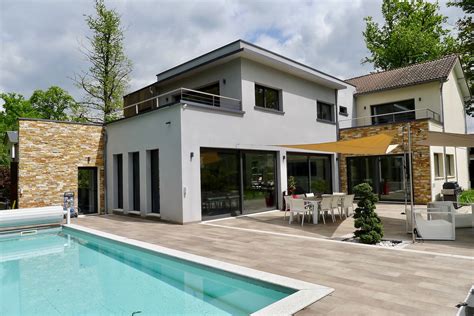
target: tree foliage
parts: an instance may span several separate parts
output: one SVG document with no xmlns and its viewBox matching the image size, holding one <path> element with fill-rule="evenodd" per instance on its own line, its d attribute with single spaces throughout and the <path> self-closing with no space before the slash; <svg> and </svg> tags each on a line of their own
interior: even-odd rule
<svg viewBox="0 0 474 316">
<path fill-rule="evenodd" d="M 354 236 L 360 239 L 361 242 L 367 244 L 375 244 L 379 242 L 383 236 L 383 225 L 375 210 L 375 203 L 379 200 L 372 191 L 372 187 L 367 183 L 363 183 L 355 186 L 353 189 L 356 196 L 361 199 L 357 203 L 358 207 L 355 209 L 354 220 L 354 226 L 358 230 L 354 231 Z"/>
<path fill-rule="evenodd" d="M 86 22 L 93 35 L 87 38 L 90 45 L 82 50 L 90 64 L 88 71 L 77 74 L 74 79 L 79 88 L 84 90 L 86 95 L 83 106 L 89 110 L 92 120 L 102 122 L 106 122 L 114 119 L 114 114 L 122 105 L 122 98 L 128 83 L 130 73 L 132 69 L 131 61 L 127 57 L 124 52 L 123 42 L 124 40 L 124 31 L 122 27 L 119 14 L 114 9 L 107 9 L 103 0 L 96 0 L 95 5 L 95 15 L 86 16 Z"/>
<path fill-rule="evenodd" d="M 464 13 L 464 17 L 459 19 L 457 22 L 457 31 L 458 29 L 457 42 L 458 46 L 456 51 L 459 53 L 463 67 L 469 86 L 471 94 L 471 99 L 466 101 L 466 111 L 469 115 L 474 116 L 474 101 L 472 96 L 474 95 L 474 24 L 473 20 L 474 8 L 474 1 L 470 0 L 455 0 L 447 4 L 450 6 L 455 6 L 461 8 Z"/>
<path fill-rule="evenodd" d="M 427 2 L 420 0 L 401 1 L 395 0 L 383 0 L 382 11 L 385 23 L 380 25 L 369 16 L 365 18 L 366 28 L 363 34 L 370 56 L 365 58 L 362 63 L 373 63 L 375 68 L 381 70 L 388 70 L 438 58 L 455 51 L 455 40 L 444 26 L 448 18 L 439 13 L 439 4 Z"/>
<path fill-rule="evenodd" d="M 6 146 L 2 143 L 7 131 L 14 131 L 18 130 L 18 118 L 37 118 L 57 120 L 76 121 L 83 121 L 84 119 L 78 108 L 77 104 L 71 96 L 64 90 L 59 87 L 53 86 L 46 90 L 36 90 L 28 100 L 22 95 L 15 93 L 0 93 L 0 98 L 2 102 L 3 111 L 0 111 L 0 165 L 7 165 L 9 162 Z"/>
<path fill-rule="evenodd" d="M 37 113 L 38 117 L 45 119 L 58 120 L 81 120 L 81 114 L 79 111 L 79 105 L 70 94 L 58 86 L 52 86 L 45 91 L 41 90 L 35 90 L 29 100 L 32 108 Z"/>
</svg>

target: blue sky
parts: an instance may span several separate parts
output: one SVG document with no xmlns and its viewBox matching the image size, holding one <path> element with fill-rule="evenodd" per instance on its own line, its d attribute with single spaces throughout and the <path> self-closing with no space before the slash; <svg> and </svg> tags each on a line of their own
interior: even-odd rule
<svg viewBox="0 0 474 316">
<path fill-rule="evenodd" d="M 381 21 L 380 0 L 261 1 L 257 0 L 236 1 L 226 0 L 218 1 L 202 0 L 196 1 L 106 0 L 107 5 L 116 9 L 122 16 L 122 21 L 125 28 L 125 48 L 134 65 L 129 88 L 130 92 L 154 81 L 156 73 L 240 38 L 304 63 L 343 79 L 367 73 L 373 70 L 370 64 L 361 65 L 361 60 L 368 54 L 362 36 L 365 16 L 374 16 L 376 20 Z M 88 33 L 83 14 L 93 14 L 93 0 L 0 0 L 0 91 L 17 92 L 29 97 L 34 89 L 44 89 L 56 84 L 69 91 L 75 98 L 80 99 L 83 93 L 76 88 L 70 78 L 89 66 L 78 49 Z M 441 3 L 441 11 L 449 18 L 448 27 L 452 27 L 463 12 L 456 8 L 447 8 L 444 0 Z"/>
</svg>

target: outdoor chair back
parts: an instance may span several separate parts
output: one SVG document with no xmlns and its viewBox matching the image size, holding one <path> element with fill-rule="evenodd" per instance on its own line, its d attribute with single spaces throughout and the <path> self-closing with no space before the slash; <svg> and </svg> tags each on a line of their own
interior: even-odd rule
<svg viewBox="0 0 474 316">
<path fill-rule="evenodd" d="M 341 207 L 345 209 L 346 208 L 353 207 L 354 196 L 356 195 L 352 194 L 351 195 L 347 195 L 342 198 L 342 202 Z"/>
<path fill-rule="evenodd" d="M 323 211 L 327 211 L 332 209 L 332 203 L 333 197 L 329 195 L 324 196 L 324 195 L 322 196 L 321 205 L 320 203 L 322 212 Z"/>
<path fill-rule="evenodd" d="M 306 193 L 306 195 L 305 193 L 306 197 L 314 197 L 315 196 L 314 193 Z"/>
<path fill-rule="evenodd" d="M 332 202 L 332 207 L 334 208 L 338 208 L 339 206 L 340 200 L 341 202 L 341 197 L 339 196 L 333 196 L 332 199 L 331 204 Z"/>
<path fill-rule="evenodd" d="M 305 203 L 303 199 L 293 199 L 292 197 L 290 204 L 291 202 L 291 206 L 290 211 L 295 212 L 307 212 L 307 210 L 305 207 Z"/>
<path fill-rule="evenodd" d="M 346 195 L 346 193 L 342 192 L 333 192 L 333 195 Z"/>
</svg>

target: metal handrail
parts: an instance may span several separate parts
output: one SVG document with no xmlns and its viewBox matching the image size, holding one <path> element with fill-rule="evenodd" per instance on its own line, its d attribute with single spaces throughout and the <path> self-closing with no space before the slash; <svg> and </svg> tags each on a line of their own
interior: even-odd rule
<svg viewBox="0 0 474 316">
<path fill-rule="evenodd" d="M 156 96 L 140 101 L 124 107 L 120 110 L 124 110 L 133 107 L 135 107 L 140 104 L 154 100 L 168 95 L 173 94 L 176 92 L 181 92 L 182 95 L 182 91 L 188 91 L 193 92 L 198 94 L 207 95 L 215 98 L 231 100 L 232 101 L 240 102 L 240 100 L 238 99 L 233 98 L 214 94 L 204 92 L 196 90 L 185 88 L 177 88 L 179 89 L 172 90 Z"/>
<path fill-rule="evenodd" d="M 382 117 L 392 116 L 393 118 L 397 115 L 401 115 L 411 113 L 424 112 L 428 113 L 432 113 L 431 115 L 427 115 L 427 117 L 433 118 L 435 120 L 441 122 L 441 119 L 440 114 L 428 108 L 422 108 L 424 109 L 419 109 L 403 111 L 381 114 L 351 118 L 347 119 L 339 120 L 339 123 L 344 123 L 344 122 L 370 119 L 372 121 L 373 118 Z M 374 125 L 378 125 L 377 123 L 371 123 L 366 126 Z M 392 122 L 392 123 L 395 122 L 394 118 Z"/>
</svg>

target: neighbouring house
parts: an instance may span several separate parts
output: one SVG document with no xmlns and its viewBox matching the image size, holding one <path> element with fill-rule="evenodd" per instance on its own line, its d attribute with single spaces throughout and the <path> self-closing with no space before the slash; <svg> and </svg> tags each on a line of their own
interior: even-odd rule
<svg viewBox="0 0 474 316">
<path fill-rule="evenodd" d="M 411 129 L 412 142 L 413 184 L 407 186 L 413 186 L 415 203 L 426 203 L 432 200 L 440 199 L 440 192 L 445 181 L 456 181 L 465 189 L 469 188 L 468 148 L 429 146 L 420 146 L 415 143 L 426 138 L 427 131 L 459 133 L 464 134 L 467 128 L 463 101 L 471 96 L 458 56 L 452 55 L 435 60 L 388 71 L 380 72 L 350 79 L 346 81 L 355 86 L 353 115 L 349 120 L 340 122 L 340 139 L 344 140 L 377 134 L 382 132 L 395 134 L 394 144 L 402 144 L 389 155 L 375 156 L 358 156 L 342 155 L 340 162 L 341 189 L 351 191 L 354 185 L 363 182 L 370 182 L 381 200 L 392 201 L 401 201 L 405 200 L 403 171 L 408 142 L 408 125 Z"/>
<path fill-rule="evenodd" d="M 107 212 L 159 218 L 178 223 L 196 222 L 206 219 L 252 213 L 281 208 L 289 177 L 296 180 L 296 193 L 315 192 L 351 191 L 353 186 L 361 182 L 371 182 L 382 200 L 402 200 L 404 188 L 401 170 L 405 155 L 400 147 L 391 155 L 357 157 L 286 148 L 278 145 L 332 142 L 387 131 L 398 134 L 394 141 L 399 144 L 406 138 L 407 124 L 411 126 L 413 138 L 414 193 L 416 202 L 425 202 L 438 197 L 440 186 L 445 179 L 457 180 L 466 188 L 468 156 L 465 148 L 422 147 L 415 144 L 429 130 L 465 133 L 465 119 L 461 104 L 466 92 L 459 61 L 454 56 L 389 72 L 373 74 L 345 81 L 249 43 L 238 40 L 158 74 L 155 82 L 124 97 L 123 118 L 101 125 L 33 120 L 20 120 L 19 137 L 19 207 L 61 204 L 64 192 L 71 191 L 76 194 L 76 204 L 83 213 Z"/>
</svg>

